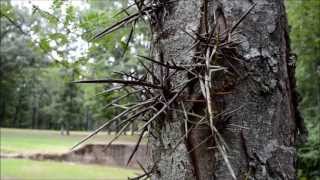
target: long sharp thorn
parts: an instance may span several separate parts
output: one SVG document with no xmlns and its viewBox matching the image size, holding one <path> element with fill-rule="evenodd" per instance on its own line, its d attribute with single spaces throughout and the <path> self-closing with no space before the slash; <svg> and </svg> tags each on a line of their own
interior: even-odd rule
<svg viewBox="0 0 320 180">
<path fill-rule="evenodd" d="M 145 114 L 146 113 L 150 110 L 152 109 L 150 107 L 146 107 L 148 108 L 145 108 L 131 116 L 124 120 L 118 125 L 121 126 L 126 123 L 132 121 L 136 118 L 140 116 L 141 115 Z"/>
<path fill-rule="evenodd" d="M 153 71 L 148 68 L 139 58 L 138 60 L 140 63 L 148 73 L 152 76 L 155 81 L 160 82 L 158 78 L 156 76 Z"/>
<path fill-rule="evenodd" d="M 109 121 L 108 121 L 93 132 L 83 139 L 73 146 L 71 149 L 72 150 L 79 146 L 79 145 L 83 143 L 92 137 L 97 134 L 103 129 L 108 126 L 113 122 L 128 112 L 128 109 L 119 114 Z"/>
<path fill-rule="evenodd" d="M 188 115 L 183 102 L 182 100 L 181 104 L 184 114 L 185 118 L 183 119 L 185 119 L 184 123 L 185 127 L 185 137 L 189 137 L 187 136 L 188 130 Z"/>
<path fill-rule="evenodd" d="M 115 31 L 123 26 L 132 22 L 136 20 L 140 17 L 140 14 L 138 13 L 136 13 L 132 15 L 125 18 L 120 21 L 115 23 L 101 32 L 94 36 L 90 41 L 101 38 L 102 37 Z"/>
<path fill-rule="evenodd" d="M 141 163 L 137 160 L 137 164 L 138 164 L 145 174 L 149 174 L 148 173 Z"/>
<path fill-rule="evenodd" d="M 171 153 L 175 151 L 175 150 L 179 145 L 185 138 L 188 138 L 188 134 L 190 133 L 193 128 L 196 128 L 207 118 L 203 117 L 202 118 L 202 119 L 196 123 L 194 127 L 189 129 L 188 130 L 186 134 L 182 137 L 181 136 L 180 140 L 178 140 L 177 144 L 176 144 Z"/>
<path fill-rule="evenodd" d="M 174 66 L 167 64 L 163 64 L 165 63 L 160 62 L 148 57 L 144 56 L 138 55 L 138 57 L 145 59 L 154 63 L 162 66 L 167 68 L 174 69 L 184 70 L 185 69 L 179 66 Z"/>
<path fill-rule="evenodd" d="M 234 172 L 232 167 L 227 156 L 225 151 L 220 143 L 217 144 L 218 149 L 224 160 L 231 175 L 234 180 L 235 180 L 237 179 Z M 215 140 L 216 138 L 216 142 L 220 142 L 219 141 L 216 137 Z"/>
<path fill-rule="evenodd" d="M 135 5 L 134 3 L 129 5 L 125 8 L 124 8 L 114 15 L 113 18 L 114 18 L 122 13 L 127 11 L 127 10 Z"/>
<path fill-rule="evenodd" d="M 153 99 L 149 99 L 151 100 L 145 101 L 143 102 L 135 105 L 127 109 L 116 116 L 114 117 L 110 120 L 105 123 L 93 132 L 86 137 L 81 140 L 71 148 L 71 150 L 75 149 L 77 147 L 81 144 L 83 143 L 98 133 L 103 129 L 108 126 L 113 122 L 117 120 L 119 118 L 131 111 L 131 110 L 143 105 L 147 104 L 153 101 Z"/>
<path fill-rule="evenodd" d="M 212 136 L 213 135 L 211 135 L 207 137 L 194 147 L 189 151 L 187 152 L 190 153 L 192 152 L 201 146 L 203 144 L 209 140 Z"/>
<path fill-rule="evenodd" d="M 141 90 L 136 90 L 132 92 L 130 92 L 113 100 L 102 108 L 102 109 L 106 109 L 113 105 L 115 103 L 116 103 L 121 100 L 131 95 L 132 94 L 133 94 L 143 91 Z"/>
<path fill-rule="evenodd" d="M 232 27 L 229 33 L 231 34 L 243 20 L 251 11 L 256 5 L 258 3 L 254 3 L 240 18 Z"/>
<path fill-rule="evenodd" d="M 173 103 L 176 98 L 181 94 L 187 85 L 189 83 L 186 83 L 184 87 L 171 98 L 159 111 L 144 124 L 142 128 L 138 129 L 141 130 L 145 128 L 155 119 L 164 111 L 172 104 L 170 103 Z"/>
<path fill-rule="evenodd" d="M 182 28 L 180 28 L 183 32 L 192 38 L 194 40 L 198 40 L 188 32 Z"/>
<path fill-rule="evenodd" d="M 147 128 L 145 128 L 141 133 L 137 142 L 134 148 L 134 149 L 131 154 L 128 160 L 126 165 L 128 166 L 133 157 L 138 149 L 144 134 L 147 130 Z"/>
<path fill-rule="evenodd" d="M 132 122 L 128 122 L 127 124 L 122 127 L 122 128 L 114 138 L 110 141 L 109 142 L 106 147 L 106 149 L 110 147 L 111 144 L 121 136 L 121 135 L 131 123 Z"/>
<path fill-rule="evenodd" d="M 156 89 L 162 89 L 162 87 L 160 86 L 145 82 L 137 81 L 131 81 L 119 79 L 102 79 L 100 80 L 87 80 L 73 81 L 73 83 L 97 83 L 95 84 L 102 83 L 118 83 L 127 85 L 138 86 L 144 86 Z"/>
<path fill-rule="evenodd" d="M 142 80 L 140 79 L 139 78 L 134 76 L 134 73 L 119 72 L 118 72 L 114 72 L 115 74 L 119 74 L 119 75 L 128 77 L 138 81 Z"/>
<path fill-rule="evenodd" d="M 95 95 L 96 96 L 97 96 L 108 93 L 118 90 L 124 88 L 124 86 L 116 86 L 118 87 L 114 87 L 103 91 Z"/>
<path fill-rule="evenodd" d="M 184 114 L 185 113 L 189 116 L 191 116 L 201 119 L 204 117 L 198 114 L 189 112 L 185 112 L 182 110 L 177 109 L 173 108 L 168 108 L 171 110 L 173 110 Z M 203 102 L 202 100 L 201 102 Z"/>
<path fill-rule="evenodd" d="M 134 22 L 131 29 L 127 40 L 126 43 L 124 50 L 124 51 L 121 57 L 125 57 L 124 56 L 129 46 L 129 44 L 132 38 L 134 33 L 135 25 L 137 21 L 134 21 Z"/>
</svg>

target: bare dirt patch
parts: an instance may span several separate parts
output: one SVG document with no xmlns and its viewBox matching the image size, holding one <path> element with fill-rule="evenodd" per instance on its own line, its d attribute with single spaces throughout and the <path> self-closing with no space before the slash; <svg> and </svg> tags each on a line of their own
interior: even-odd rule
<svg viewBox="0 0 320 180">
<path fill-rule="evenodd" d="M 127 165 L 127 162 L 131 154 L 134 149 L 134 144 L 115 144 L 111 145 L 107 148 L 106 144 L 87 144 L 73 151 L 67 153 L 59 154 L 47 154 L 43 153 L 27 154 L 14 154 L 8 153 L 10 154 L 2 153 L 0 156 L 2 158 L 23 158 L 35 160 L 46 160 L 63 161 L 90 164 L 110 165 L 117 166 L 121 166 L 123 167 Z M 139 168 L 137 161 L 143 164 L 147 164 L 150 154 L 148 151 L 147 145 L 141 144 L 138 149 L 133 158 L 127 167 L 135 168 Z"/>
</svg>

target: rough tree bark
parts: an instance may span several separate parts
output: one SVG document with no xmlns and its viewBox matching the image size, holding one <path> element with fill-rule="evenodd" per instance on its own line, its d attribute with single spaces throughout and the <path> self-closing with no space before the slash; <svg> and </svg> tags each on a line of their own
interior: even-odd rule
<svg viewBox="0 0 320 180">
<path fill-rule="evenodd" d="M 289 61 L 290 53 L 286 15 L 283 0 L 180 0 L 169 4 L 162 10 L 157 12 L 156 19 L 157 23 L 152 24 L 154 50 L 152 55 L 159 61 L 180 64 L 190 64 L 197 49 L 188 52 L 195 40 L 183 31 L 202 33 L 206 27 L 203 27 L 204 9 L 208 10 L 207 18 L 209 22 L 219 21 L 220 31 L 232 26 L 253 4 L 257 3 L 253 10 L 241 23 L 237 29 L 241 31 L 236 36 L 243 42 L 236 47 L 240 62 L 234 64 L 237 74 L 237 79 L 229 89 L 230 93 L 213 97 L 215 107 L 226 112 L 239 109 L 229 115 L 228 122 L 220 127 L 220 132 L 229 147 L 228 156 L 237 179 L 296 179 L 296 153 L 295 144 L 301 123 L 298 114 L 294 88 L 293 65 Z M 154 125 L 155 129 L 150 137 L 150 144 L 152 148 L 152 160 L 154 164 L 152 179 L 161 179 L 165 180 L 178 179 L 232 179 L 224 161 L 218 151 L 214 148 L 207 148 L 214 146 L 214 142 L 207 141 L 194 150 L 195 146 L 209 136 L 208 128 L 202 127 L 192 130 L 187 141 L 183 142 L 174 150 L 175 146 L 184 134 L 184 124 L 183 115 L 172 112 L 162 116 L 162 122 Z M 175 82 L 171 82 L 172 86 L 187 80 L 189 76 L 185 73 L 178 73 L 175 77 Z M 198 95 L 200 90 L 196 83 L 189 91 L 189 96 Z M 206 107 L 199 105 L 193 107 L 192 111 L 201 113 L 201 109 Z M 159 68 L 159 78 L 163 78 L 163 71 Z M 177 103 L 172 106 L 179 106 Z"/>
</svg>

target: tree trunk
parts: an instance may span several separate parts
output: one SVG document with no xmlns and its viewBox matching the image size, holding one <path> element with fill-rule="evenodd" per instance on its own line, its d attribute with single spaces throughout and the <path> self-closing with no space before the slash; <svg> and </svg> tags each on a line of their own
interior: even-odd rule
<svg viewBox="0 0 320 180">
<path fill-rule="evenodd" d="M 1 105 L 2 105 L 1 108 L 1 113 L 0 118 L 1 116 L 0 121 L 0 126 L 5 127 L 7 125 L 5 121 L 6 111 L 6 103 L 3 99 Z"/>
<path fill-rule="evenodd" d="M 134 135 L 136 130 L 136 126 L 137 126 L 135 122 L 134 121 L 131 125 L 131 136 L 133 136 Z"/>
<path fill-rule="evenodd" d="M 88 131 L 92 129 L 92 120 L 91 113 L 88 107 L 86 107 L 85 112 L 85 127 L 86 131 Z"/>
<path fill-rule="evenodd" d="M 65 124 L 65 129 L 66 127 L 65 131 L 67 136 L 71 135 L 70 134 L 70 124 L 68 119 Z"/>
<path fill-rule="evenodd" d="M 32 129 L 35 129 L 36 127 L 35 123 L 36 125 L 36 108 L 33 104 L 32 106 L 32 116 L 31 125 Z"/>
<path fill-rule="evenodd" d="M 22 96 L 20 91 L 19 93 L 18 99 L 18 103 L 15 107 L 15 111 L 13 121 L 13 125 L 17 128 L 21 127 L 20 126 L 20 121 L 19 117 L 22 100 Z"/>
<path fill-rule="evenodd" d="M 219 130 L 228 147 L 228 158 L 237 179 L 296 179 L 296 156 L 295 141 L 299 132 L 298 128 L 301 124 L 298 112 L 294 87 L 293 67 L 289 63 L 290 52 L 286 17 L 284 4 L 282 0 L 267 0 L 263 1 L 253 0 L 181 0 L 165 5 L 164 9 L 158 11 L 151 24 L 153 33 L 153 57 L 158 61 L 179 64 L 191 64 L 198 49 L 189 50 L 196 40 L 188 34 L 202 33 L 213 27 L 213 22 L 217 22 L 219 33 L 233 26 L 244 13 L 256 2 L 257 4 L 249 14 L 245 17 L 236 30 L 240 32 L 235 36 L 243 42 L 236 47 L 237 56 L 240 62 L 232 63 L 237 79 L 226 88 L 219 87 L 220 80 L 226 82 L 225 77 L 213 80 L 215 85 L 228 92 L 213 96 L 214 110 L 218 112 L 229 112 L 227 117 L 219 118 L 225 121 L 218 126 Z M 210 128 L 205 126 L 191 130 L 188 139 L 174 149 L 185 132 L 184 116 L 180 114 L 173 112 L 162 116 L 162 120 L 155 124 L 150 137 L 150 144 L 152 148 L 153 175 L 151 179 L 161 179 L 165 180 L 178 179 L 233 179 L 221 155 L 215 146 L 215 142 L 210 140 L 202 143 L 204 139 L 210 138 Z M 187 73 L 176 73 L 175 80 L 170 86 L 174 86 L 189 79 Z M 189 87 L 189 97 L 201 95 L 199 84 L 195 84 L 194 87 Z M 201 114 L 206 106 L 193 104 L 191 111 Z M 165 72 L 161 67 L 157 67 L 160 80 Z M 209 28 L 204 25 L 205 17 L 209 23 Z M 174 104 L 176 108 L 181 109 L 180 105 Z M 206 9 L 208 13 L 204 13 Z"/>
<path fill-rule="evenodd" d="M 65 132 L 65 126 L 64 122 L 61 122 L 60 125 L 60 135 L 64 136 Z"/>
<path fill-rule="evenodd" d="M 32 105 L 32 122 L 31 120 L 32 124 L 32 128 L 35 129 L 39 129 L 40 127 L 38 116 L 38 102 L 36 94 L 33 94 L 33 101 L 31 107 Z"/>
</svg>

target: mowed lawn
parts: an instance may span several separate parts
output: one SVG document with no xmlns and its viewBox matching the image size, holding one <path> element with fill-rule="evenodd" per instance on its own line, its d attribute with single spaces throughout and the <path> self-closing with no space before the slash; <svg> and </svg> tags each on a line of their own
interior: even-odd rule
<svg viewBox="0 0 320 180">
<path fill-rule="evenodd" d="M 59 131 L 45 130 L 18 129 L 0 128 L 1 138 L 0 151 L 3 153 L 33 153 L 41 152 L 39 153 L 61 153 L 69 151 L 71 147 L 89 134 L 91 132 L 71 131 L 70 136 L 62 136 Z M 85 143 L 92 143 L 107 144 L 115 135 L 109 135 L 103 131 Z M 130 135 L 126 136 L 122 135 L 115 143 L 135 143 L 138 138 L 137 136 L 132 136 Z"/>
<path fill-rule="evenodd" d="M 75 180 L 79 179 L 84 180 L 102 180 L 110 179 L 115 180 L 119 179 L 124 180 L 129 178 L 127 177 L 135 177 L 138 173 L 142 173 L 137 170 L 126 169 L 122 168 L 101 166 L 95 165 L 87 165 L 67 163 L 56 162 L 50 161 L 37 161 L 21 159 L 1 159 L 0 168 L 0 180 L 43 180 Z"/>
<path fill-rule="evenodd" d="M 23 159 L 0 159 L 0 168 L 1 180 L 42 180 L 53 179 L 57 180 L 80 179 L 86 180 L 103 179 L 126 179 L 129 177 L 135 177 L 137 174 L 142 172 L 139 170 L 116 167 L 82 164 L 78 164 L 66 162 L 42 161 L 38 161 Z M 15 153 L 19 154 L 42 153 L 61 153 L 68 152 L 72 146 L 88 135 L 91 132 L 82 132 L 78 131 L 70 133 L 70 136 L 61 136 L 59 131 L 43 130 L 17 129 L 0 128 L 1 137 L 0 138 L 0 152 L 6 154 Z M 105 133 L 101 133 L 85 143 L 107 143 L 115 136 Z M 134 143 L 139 138 L 136 136 L 129 136 L 121 136 L 116 143 Z"/>
</svg>

